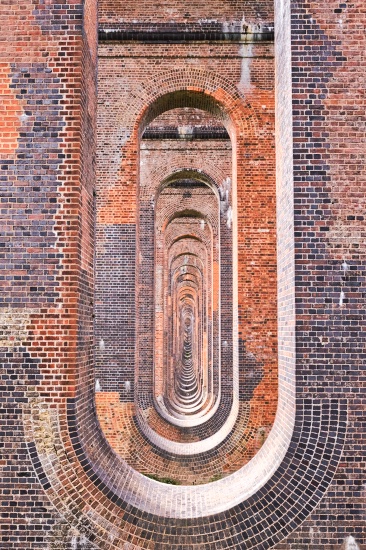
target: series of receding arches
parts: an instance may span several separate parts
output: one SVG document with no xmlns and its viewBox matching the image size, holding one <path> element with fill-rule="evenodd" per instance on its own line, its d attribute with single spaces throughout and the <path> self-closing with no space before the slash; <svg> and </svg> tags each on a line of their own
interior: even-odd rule
<svg viewBox="0 0 366 550">
<path fill-rule="evenodd" d="M 207 420 L 207 414 L 218 405 L 220 398 L 220 281 L 218 276 L 220 263 L 219 201 L 217 194 L 199 174 L 183 170 L 174 174 L 160 192 L 155 207 L 155 333 L 154 352 L 155 398 L 159 407 L 163 407 L 161 413 L 174 424 L 192 426 Z M 165 341 L 159 341 L 159 334 L 165 334 Z"/>
<path fill-rule="evenodd" d="M 260 121 L 262 110 L 260 97 L 248 104 L 242 95 L 216 75 L 190 69 L 184 76 L 181 71 L 167 77 L 175 82 L 167 93 L 153 93 L 154 99 L 135 119 L 127 146 L 136 151 L 135 161 L 138 167 L 138 150 L 145 131 L 153 120 L 169 110 L 180 108 L 203 109 L 228 131 L 232 147 L 232 170 L 220 181 L 209 175 L 185 165 L 176 166 L 173 172 L 157 171 L 153 184 L 139 180 L 136 207 L 138 214 L 138 253 L 144 260 L 137 263 L 137 279 L 147 271 L 152 274 L 149 305 L 147 306 L 147 283 L 138 286 L 136 339 L 139 353 L 136 360 L 135 397 L 136 414 L 140 429 L 154 447 L 174 455 L 195 456 L 215 448 L 234 433 L 239 407 L 239 351 L 238 294 L 247 294 L 237 259 L 247 248 L 246 222 L 251 219 L 251 250 L 261 245 L 252 235 L 267 231 L 262 220 L 254 217 L 245 191 L 237 192 L 238 183 L 253 177 L 251 163 L 244 159 L 252 156 L 259 157 L 268 144 Z M 201 435 L 197 440 L 197 431 L 191 441 L 161 435 L 144 412 L 153 406 L 164 420 L 182 429 L 203 425 Z M 147 326 L 152 329 L 149 342 L 141 353 L 139 342 L 140 334 L 145 336 Z M 205 424 L 217 415 L 217 431 L 205 432 Z M 211 78 L 210 86 L 196 84 Z M 274 308 L 275 300 L 268 306 L 263 302 L 263 309 Z M 222 285 L 220 269 L 225 275 L 225 285 Z M 178 82 L 182 79 L 191 82 L 180 86 Z M 262 274 L 268 269 L 263 260 Z M 225 352 L 225 371 L 221 368 Z M 238 202 L 246 206 L 238 211 Z M 137 147 L 130 147 L 135 138 Z M 154 358 L 147 366 L 147 357 Z M 154 255 L 147 253 L 153 247 Z M 269 471 L 267 459 L 265 470 Z"/>
<path fill-rule="evenodd" d="M 116 225 L 127 219 L 137 224 L 138 230 L 129 243 L 136 251 L 136 281 L 143 277 L 144 245 L 140 213 L 146 214 L 145 222 L 152 227 L 154 277 L 148 281 L 152 298 L 147 314 L 143 284 L 137 284 L 136 321 L 135 407 L 138 426 L 152 446 L 170 455 L 198 457 L 222 444 L 235 434 L 240 399 L 239 336 L 253 328 L 253 318 L 262 319 L 276 308 L 273 301 L 262 300 L 262 309 L 253 312 L 249 318 L 240 320 L 239 309 L 245 303 L 257 308 L 255 275 L 270 279 L 273 271 L 266 271 L 269 261 L 260 262 L 260 250 L 255 255 L 257 262 L 252 279 L 240 274 L 240 266 L 249 265 L 255 248 L 261 244 L 267 229 L 265 220 L 253 213 L 257 188 L 249 194 L 245 182 L 254 181 L 262 155 L 273 137 L 262 133 L 262 97 L 247 99 L 220 76 L 201 69 L 188 68 L 163 74 L 134 92 L 130 105 L 121 105 L 116 125 L 122 145 L 122 176 L 99 207 L 99 219 L 106 223 L 112 218 Z M 279 312 L 279 393 L 276 419 L 268 438 L 252 460 L 226 478 L 199 486 L 170 486 L 148 478 L 131 468 L 108 444 L 92 407 L 94 380 L 88 371 L 75 373 L 77 387 L 74 395 L 59 399 L 50 406 L 34 402 L 26 414 L 27 438 L 36 468 L 42 468 L 45 490 L 60 512 L 102 548 L 120 548 L 131 539 L 135 548 L 149 548 L 152 535 L 161 549 L 178 547 L 183 536 L 187 547 L 195 545 L 204 517 L 205 533 L 202 548 L 208 548 L 218 524 L 225 522 L 221 537 L 228 548 L 265 548 L 284 537 L 310 513 L 330 482 L 340 452 L 335 444 L 338 435 L 322 443 L 323 467 L 320 480 L 299 499 L 295 493 L 307 472 L 290 467 L 298 448 L 307 454 L 316 434 L 306 429 L 315 417 L 313 429 L 328 432 L 318 409 L 298 400 L 297 430 L 294 438 L 295 407 L 294 296 L 287 288 L 293 288 L 292 185 L 289 167 L 291 154 L 289 150 L 283 152 L 279 161 L 277 199 L 278 203 Z M 233 159 L 229 206 L 220 211 L 224 180 L 216 181 L 214 175 L 198 176 L 182 167 L 158 179 L 153 211 L 144 211 L 144 202 L 151 201 L 151 195 L 145 196 L 139 177 L 140 140 L 149 123 L 160 114 L 174 107 L 203 108 L 223 124 L 231 138 Z M 217 431 L 188 442 L 163 436 L 154 429 L 145 413 L 149 407 L 160 408 L 166 422 L 211 422 L 217 413 L 217 402 L 224 412 L 217 421 Z M 293 493 L 289 523 L 285 526 L 273 518 L 269 502 L 281 497 L 285 488 Z M 225 264 L 215 246 L 222 250 L 223 229 L 230 234 L 231 248 L 225 249 L 231 265 L 225 297 L 222 293 L 222 276 L 215 277 Z M 278 128 L 280 146 L 291 141 L 285 119 L 291 116 L 291 103 L 281 105 Z M 165 195 L 174 194 L 182 201 L 185 188 L 191 193 L 187 209 L 176 205 L 170 213 L 164 211 Z M 329 405 L 342 427 L 342 410 L 335 401 Z M 257 526 L 255 538 L 246 537 L 246 521 Z M 145 317 L 148 328 L 155 323 L 143 346 Z M 223 305 L 229 334 L 223 339 Z M 230 347 L 230 361 L 223 365 L 224 349 Z M 262 515 L 257 513 L 257 501 L 266 502 Z M 259 338 L 260 345 L 266 350 L 266 338 Z M 262 363 L 267 355 L 264 351 L 257 361 Z M 205 203 L 201 202 L 202 189 L 206 194 Z M 173 520 L 177 533 L 169 529 Z M 46 441 L 43 433 L 53 433 Z M 155 356 L 155 363 L 145 360 Z M 250 233 L 251 245 L 246 244 Z"/>
</svg>

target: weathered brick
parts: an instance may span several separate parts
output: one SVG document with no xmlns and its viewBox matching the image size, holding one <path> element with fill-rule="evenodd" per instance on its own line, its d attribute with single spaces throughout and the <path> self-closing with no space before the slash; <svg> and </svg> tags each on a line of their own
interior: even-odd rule
<svg viewBox="0 0 366 550">
<path fill-rule="evenodd" d="M 366 13 L 363 2 L 274 0 L 255 1 L 140 2 L 100 0 L 98 8 L 94 0 L 51 2 L 3 0 L 1 7 L 0 134 L 1 237 L 0 241 L 1 485 L 2 519 L 0 549 L 146 549 L 157 550 L 251 548 L 350 550 L 366 548 L 364 479 L 364 409 L 365 163 L 364 30 Z M 182 387 L 174 387 L 174 369 L 185 345 L 184 334 L 189 334 L 198 407 L 205 421 L 201 423 L 188 407 L 182 424 L 176 414 L 185 403 Z M 163 397 L 169 409 L 166 415 L 156 399 Z"/>
</svg>

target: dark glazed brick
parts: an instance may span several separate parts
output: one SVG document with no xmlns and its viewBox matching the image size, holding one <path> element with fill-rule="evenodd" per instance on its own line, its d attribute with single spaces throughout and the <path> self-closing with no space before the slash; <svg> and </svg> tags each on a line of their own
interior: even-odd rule
<svg viewBox="0 0 366 550">
<path fill-rule="evenodd" d="M 271 478 L 251 497 L 219 514 L 188 519 L 160 516 L 127 502 L 124 481 L 129 479 L 131 495 L 137 495 L 137 484 L 107 444 L 95 414 L 93 365 L 104 391 L 117 393 L 123 405 L 139 404 L 144 413 L 152 406 L 153 314 L 143 303 L 153 299 L 154 244 L 151 233 L 155 216 L 149 196 L 139 220 L 137 214 L 135 135 L 119 131 L 142 111 L 141 106 L 175 84 L 180 93 L 170 95 L 163 109 L 182 108 L 182 97 L 192 99 L 199 88 L 203 107 L 212 106 L 203 92 L 214 88 L 224 105 L 226 90 L 239 86 L 251 107 L 246 119 L 260 126 L 260 146 L 241 121 L 244 135 L 237 150 L 243 186 L 239 191 L 240 240 L 239 253 L 239 395 L 242 405 L 255 402 L 259 428 L 271 429 L 276 408 L 276 264 L 274 242 L 273 64 L 271 58 L 274 7 L 270 1 L 150 2 L 99 0 L 100 29 L 98 179 L 94 198 L 96 103 L 95 89 L 97 28 L 96 2 L 58 3 L 33 1 L 28 3 L 4 2 L 1 9 L 4 61 L 0 67 L 1 120 L 0 139 L 1 230 L 0 267 L 1 348 L 0 427 L 2 524 L 0 546 L 4 550 L 76 549 L 222 550 L 226 548 L 295 550 L 348 550 L 354 539 L 360 550 L 366 549 L 364 476 L 365 251 L 364 82 L 365 12 L 363 0 L 341 3 L 335 0 L 291 2 L 292 103 L 294 211 L 278 209 L 288 220 L 287 259 L 294 253 L 295 271 L 293 279 L 285 259 L 278 267 L 289 275 L 282 296 L 295 292 L 296 328 L 296 422 L 288 452 Z M 149 126 L 141 152 L 151 191 L 188 159 L 217 178 L 218 188 L 229 172 L 227 131 L 205 118 L 191 137 L 191 155 L 178 153 L 183 142 L 181 128 L 167 115 L 160 126 Z M 227 460 L 244 421 L 240 416 L 229 436 L 206 453 L 183 458 L 163 450 L 147 439 L 134 412 L 130 422 L 153 461 L 206 472 Z M 174 432 L 187 443 L 211 435 L 226 422 L 232 404 L 230 365 L 224 363 L 222 407 L 206 425 Z M 223 223 L 222 280 L 228 284 L 223 291 L 223 333 L 231 354 L 232 343 L 229 239 L 225 240 Z M 256 249 L 247 236 L 263 219 L 269 234 L 257 232 Z M 141 338 L 140 379 L 134 380 L 136 347 Z M 295 214 L 295 249 L 291 249 L 291 217 Z M 147 294 L 135 297 L 136 276 Z M 280 300 L 281 318 L 286 324 L 286 300 Z M 139 273 L 140 250 L 149 269 Z M 231 113 L 243 97 L 232 93 Z M 257 438 L 257 447 L 239 458 L 248 460 L 261 444 Z M 283 14 L 277 1 L 277 26 Z M 125 393 L 125 381 L 131 381 L 130 394 Z M 124 193 L 110 191 L 121 183 Z M 101 338 L 106 343 L 103 355 L 99 347 Z M 118 211 L 118 222 L 107 217 Z M 95 209 L 102 213 L 95 226 Z M 159 423 L 161 434 L 170 427 Z M 262 193 L 251 193 L 256 184 Z M 96 269 L 96 293 L 92 284 Z"/>
</svg>

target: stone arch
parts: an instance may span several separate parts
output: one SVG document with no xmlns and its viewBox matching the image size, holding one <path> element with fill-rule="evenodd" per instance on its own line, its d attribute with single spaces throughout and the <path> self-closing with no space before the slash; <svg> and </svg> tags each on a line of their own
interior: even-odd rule
<svg viewBox="0 0 366 550">
<path fill-rule="evenodd" d="M 117 123 L 119 135 L 112 136 L 120 150 L 120 160 L 114 188 L 110 190 L 106 199 L 102 199 L 99 214 L 100 220 L 110 220 L 116 224 L 120 218 L 114 212 L 120 212 L 123 220 L 135 221 L 136 196 L 134 186 L 138 178 L 137 168 L 138 164 L 138 145 L 139 139 L 150 120 L 173 106 L 190 104 L 208 110 L 219 116 L 229 133 L 235 148 L 239 139 L 245 141 L 245 149 L 249 152 L 258 142 L 266 138 L 260 130 L 261 120 L 264 116 L 260 97 L 247 101 L 244 95 L 239 92 L 237 88 L 217 74 L 202 69 L 188 68 L 184 70 L 174 70 L 158 75 L 144 87 L 139 85 L 128 105 L 120 105 L 117 111 Z M 249 143 L 247 136 L 252 136 Z M 236 128 L 234 133 L 234 123 Z"/>
<path fill-rule="evenodd" d="M 214 165 L 206 165 L 204 170 L 196 168 L 184 168 L 177 162 L 163 166 L 151 172 L 151 179 L 157 190 L 158 195 L 164 187 L 170 185 L 177 180 L 187 178 L 192 178 L 205 184 L 217 193 L 220 186 L 220 182 L 224 181 L 227 177 L 226 173 L 217 169 Z"/>
<path fill-rule="evenodd" d="M 298 399 L 297 433 L 288 447 L 292 436 L 294 387 L 293 364 L 288 360 L 288 379 L 284 370 L 281 388 L 279 409 L 276 424 L 265 444 L 250 464 L 226 480 L 221 480 L 207 486 L 191 488 L 165 487 L 134 472 L 115 455 L 103 437 L 92 410 L 69 396 L 52 407 L 47 407 L 42 399 L 33 398 L 30 410 L 25 412 L 25 430 L 29 451 L 42 484 L 50 499 L 63 516 L 102 548 L 121 549 L 121 542 L 133 540 L 135 545 L 148 548 L 147 533 L 153 533 L 162 550 L 178 543 L 177 535 L 169 531 L 169 523 L 174 517 L 177 532 L 193 545 L 200 530 L 200 518 L 205 517 L 206 533 L 214 534 L 218 521 L 230 526 L 224 533 L 225 544 L 230 547 L 266 548 L 283 538 L 302 521 L 316 505 L 328 486 L 340 456 L 341 444 L 345 429 L 345 404 L 324 399 L 321 403 Z M 261 502 L 277 501 L 279 510 L 288 513 L 288 522 L 284 528 L 279 518 L 265 506 L 262 517 L 258 512 Z M 227 102 L 227 109 L 231 114 L 238 106 L 239 98 Z M 255 526 L 259 537 L 251 538 L 246 528 L 247 524 Z M 305 454 L 308 467 L 291 467 L 299 464 Z M 335 437 L 331 427 L 331 417 L 337 419 Z M 276 459 L 269 463 L 267 456 L 277 452 Z M 239 118 L 238 129 L 246 127 L 245 121 Z M 313 452 L 316 440 L 319 457 Z M 305 495 L 301 489 L 306 487 L 312 487 Z M 290 507 L 287 500 L 289 493 L 292 499 Z M 226 95 L 220 91 L 223 104 Z M 272 526 L 271 533 L 267 528 L 269 521 Z M 168 510 L 167 501 L 173 504 Z M 286 368 L 286 358 L 281 367 Z M 215 499 L 219 493 L 220 503 Z M 204 541 L 205 549 L 210 544 Z M 320 459 L 323 467 L 318 468 Z M 193 499 L 195 508 L 190 507 Z"/>
<path fill-rule="evenodd" d="M 214 114 L 218 114 L 233 139 L 234 148 L 242 146 L 250 158 L 250 148 L 259 143 L 259 126 L 258 121 L 261 116 L 261 106 L 252 101 L 249 105 L 237 90 L 215 75 L 201 70 L 180 71 L 178 75 L 173 72 L 155 79 L 153 86 L 149 92 L 149 88 L 143 89 L 141 93 L 145 102 L 137 115 L 135 109 L 137 98 L 141 98 L 139 93 L 135 94 L 133 106 L 124 110 L 126 114 L 125 124 L 131 129 L 130 137 L 124 146 L 127 152 L 122 161 L 124 183 L 129 186 L 134 176 L 138 182 L 138 176 L 134 168 L 138 165 L 138 140 L 149 122 L 167 109 L 178 106 L 193 106 L 207 109 Z M 220 442 L 220 438 L 226 437 L 232 429 L 235 422 L 236 413 L 234 408 L 233 413 L 226 430 L 221 430 L 222 434 L 207 438 L 203 445 L 195 444 L 196 452 L 202 452 L 207 451 L 207 445 L 216 445 Z M 184 454 L 188 451 L 193 452 L 186 445 L 164 442 L 161 437 L 153 436 L 146 429 L 145 434 L 160 448 Z M 123 196 L 125 202 L 127 197 L 121 193 L 123 183 L 121 179 L 116 186 L 116 194 L 112 194 L 113 205 L 118 196 Z M 130 201 L 131 206 L 135 207 L 137 198 Z M 131 193 L 136 197 L 138 191 L 136 187 Z M 128 118 L 132 112 L 135 116 L 135 120 Z M 246 176 L 249 169 L 246 164 Z M 243 144 L 245 140 L 245 149 Z"/>
<path fill-rule="evenodd" d="M 214 278 L 215 267 L 218 274 L 220 262 L 219 195 L 214 184 L 201 174 L 199 180 L 195 179 L 194 173 L 186 171 L 185 177 L 179 176 L 182 172 L 176 172 L 161 183 L 154 207 L 155 217 L 155 308 L 154 329 L 155 333 L 154 346 L 154 395 L 155 405 L 160 415 L 172 424 L 189 427 L 202 425 L 217 412 L 221 397 L 220 319 L 218 307 L 214 310 L 213 304 L 220 304 L 219 277 Z M 193 314 L 194 321 L 190 337 L 198 344 L 192 346 L 192 360 L 185 363 L 185 370 L 181 372 L 180 397 L 188 414 L 182 415 L 171 400 L 170 393 L 176 395 L 173 389 L 177 383 L 172 371 L 181 370 L 183 358 L 177 359 L 177 339 L 171 331 L 183 338 L 183 332 L 176 332 L 180 323 L 176 308 L 183 308 L 184 299 L 178 299 L 175 291 L 186 277 L 184 274 L 188 261 L 185 255 L 177 256 L 175 242 L 182 239 L 191 244 L 185 254 L 192 254 L 199 242 L 201 246 L 200 252 L 204 261 L 204 276 L 199 277 L 200 292 L 195 294 L 194 309 L 200 320 Z M 189 406 L 194 386 L 200 397 L 200 404 L 195 413 Z M 178 260 L 180 264 L 178 279 L 171 280 L 171 262 Z M 196 237 L 196 241 L 186 238 L 187 231 Z M 186 390 L 184 380 L 190 380 Z M 167 411 L 173 406 L 174 414 Z M 188 172 L 192 176 L 187 179 Z"/>
</svg>

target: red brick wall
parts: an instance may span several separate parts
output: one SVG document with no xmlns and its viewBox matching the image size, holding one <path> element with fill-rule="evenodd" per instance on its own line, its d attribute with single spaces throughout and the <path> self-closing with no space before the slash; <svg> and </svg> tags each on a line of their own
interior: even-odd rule
<svg viewBox="0 0 366 550">
<path fill-rule="evenodd" d="M 328 493 L 308 520 L 278 548 L 285 549 L 302 545 L 306 548 L 351 548 L 354 543 L 361 549 L 366 545 L 364 515 L 365 500 L 360 466 L 366 459 L 360 443 L 364 438 L 364 422 L 362 418 L 364 327 L 365 242 L 364 237 L 365 169 L 363 152 L 365 148 L 364 118 L 365 102 L 362 60 L 365 44 L 364 26 L 366 14 L 364 2 L 343 3 L 332 1 L 326 3 L 314 1 L 294 5 L 292 13 L 292 72 L 294 163 L 296 305 L 297 377 L 300 394 L 318 405 L 328 398 L 348 400 L 349 405 L 347 439 L 340 465 Z"/>
<path fill-rule="evenodd" d="M 3 200 L 1 227 L 2 242 L 1 277 L 1 325 L 4 329 L 1 341 L 2 394 L 2 484 L 1 488 L 3 517 L 0 546 L 4 548 L 46 548 L 53 543 L 53 533 L 63 521 L 50 504 L 43 489 L 48 487 L 43 476 L 31 464 L 32 451 L 27 431 L 23 424 L 22 415 L 26 403 L 36 405 L 39 399 L 58 407 L 60 423 L 66 426 L 66 398 L 75 395 L 75 380 L 84 368 L 91 371 L 93 291 L 92 283 L 93 271 L 92 249 L 94 168 L 91 160 L 95 147 L 96 4 L 89 2 L 85 6 L 73 2 L 41 3 L 35 0 L 25 3 L 6 1 L 1 6 L 2 43 L 1 48 L 1 140 L 0 150 Z M 60 531 L 67 545 L 68 530 Z M 83 34 L 84 16 L 89 22 Z"/>
<path fill-rule="evenodd" d="M 363 2 L 301 2 L 291 4 L 276 0 L 277 148 L 279 347 L 279 424 L 264 443 L 266 480 L 257 480 L 264 433 L 255 430 L 272 422 L 275 402 L 273 360 L 276 356 L 274 260 L 274 229 L 273 69 L 270 47 L 258 42 L 237 46 L 240 25 L 222 23 L 259 20 L 264 28 L 274 20 L 267 5 L 249 3 L 191 4 L 161 5 L 100 3 L 103 36 L 130 16 L 144 37 L 152 30 L 162 36 L 191 33 L 193 42 L 138 44 L 129 24 L 121 39 L 100 44 L 99 144 L 97 205 L 99 214 L 94 241 L 95 85 L 96 6 L 93 2 L 19 3 L 7 0 L 1 7 L 2 46 L 0 72 L 1 290 L 1 482 L 2 519 L 0 545 L 3 549 L 94 548 L 177 550 L 181 548 L 223 548 L 334 549 L 365 548 L 364 447 L 364 223 L 364 92 L 365 10 Z M 231 472 L 256 453 L 243 472 L 199 487 L 169 487 L 132 472 L 110 448 L 104 434 L 123 456 L 126 440 L 118 429 L 100 431 L 93 401 L 93 314 L 98 338 L 102 336 L 101 313 L 110 313 L 102 301 L 101 283 L 125 277 L 118 299 L 124 301 L 122 331 L 115 336 L 118 357 L 123 356 L 123 372 L 133 375 L 136 307 L 134 296 L 137 206 L 136 183 L 140 175 L 137 127 L 169 107 L 183 107 L 182 98 L 192 107 L 205 107 L 225 124 L 233 138 L 232 126 L 239 128 L 234 158 L 238 165 L 238 226 L 245 230 L 239 237 L 239 300 L 241 343 L 238 350 L 250 371 L 253 352 L 265 374 L 255 388 L 244 378 L 244 387 L 252 387 L 252 432 L 245 407 L 241 409 L 236 426 L 244 435 L 240 443 L 229 437 L 217 450 L 195 454 L 183 464 L 174 452 L 162 451 L 141 430 L 134 404 L 119 401 L 119 393 L 105 392 L 97 400 L 108 421 L 124 415 L 126 428 L 137 439 L 126 453 L 134 468 L 184 477 L 197 470 L 201 481 L 212 481 L 230 463 Z M 169 431 L 158 415 L 151 422 L 159 442 L 170 437 L 168 450 L 180 437 L 187 449 L 198 433 L 190 433 L 185 440 L 179 428 Z M 276 447 L 275 437 L 290 433 L 291 441 L 277 463 L 267 442 Z M 124 264 L 108 272 L 102 255 L 123 256 Z M 258 485 L 246 497 L 238 498 L 237 488 L 254 479 Z M 93 242 L 97 242 L 95 312 L 93 301 Z M 111 305 L 111 321 L 105 340 L 121 314 Z M 116 376 L 110 367 L 103 371 L 108 384 Z M 292 433 L 293 396 L 296 400 L 296 422 Z M 220 179 L 229 164 L 217 162 Z M 174 92 L 177 87 L 189 87 L 180 99 Z M 160 145 L 164 159 L 173 152 Z M 167 101 L 158 101 L 161 93 L 169 94 Z M 208 156 L 207 170 L 216 168 Z"/>
<path fill-rule="evenodd" d="M 104 349 L 97 353 L 97 375 L 103 390 L 119 391 L 122 400 L 133 400 L 133 384 L 127 393 L 124 384 L 135 380 L 135 345 L 140 355 L 138 377 L 143 395 L 143 409 L 150 408 L 146 401 L 147 392 L 152 395 L 153 357 L 153 267 L 145 262 L 141 268 L 147 281 L 141 290 L 141 306 L 135 311 L 135 299 L 131 292 L 135 283 L 135 265 L 131 255 L 135 241 L 134 224 L 138 214 L 139 204 L 135 198 L 140 182 L 150 181 L 152 197 L 163 179 L 179 168 L 193 168 L 208 173 L 220 188 L 228 178 L 234 179 L 233 168 L 237 174 L 238 244 L 239 264 L 233 268 L 239 289 L 239 334 L 232 342 L 232 312 L 222 324 L 228 335 L 221 339 L 231 344 L 224 361 L 229 361 L 228 369 L 232 368 L 233 345 L 239 356 L 240 400 L 251 401 L 254 432 L 260 430 L 267 434 L 273 422 L 277 404 L 277 365 L 276 296 L 273 292 L 276 270 L 274 154 L 274 100 L 273 45 L 266 41 L 251 44 L 248 48 L 240 44 L 211 42 L 149 45 L 116 41 L 112 43 L 101 43 L 99 59 L 99 91 L 97 225 L 97 296 L 96 327 L 97 341 L 104 341 Z M 132 138 L 126 139 L 139 125 L 138 117 L 149 107 L 148 121 L 154 126 L 178 126 L 189 120 L 192 125 L 197 108 L 204 109 L 207 114 L 197 125 L 222 126 L 223 115 L 218 106 L 222 103 L 221 109 L 236 110 L 232 122 L 223 121 L 237 141 L 235 153 L 226 153 L 218 142 L 167 142 L 150 141 L 144 144 L 140 156 L 141 168 L 138 176 L 136 149 L 138 145 Z M 246 90 L 248 106 L 243 98 L 229 98 L 226 91 L 218 89 L 214 100 L 193 93 L 185 99 L 176 91 L 190 86 L 199 90 L 198 84 L 209 89 L 220 75 L 226 88 Z M 228 417 L 232 398 L 228 394 L 218 417 L 205 427 L 206 433 L 214 433 Z M 138 324 L 135 343 L 133 324 L 136 315 L 143 319 L 144 326 L 140 341 Z M 144 248 L 139 254 L 145 258 L 153 253 L 154 241 L 150 239 L 149 249 L 143 236 Z M 230 273 L 226 273 L 222 279 L 233 302 Z M 159 104 L 153 101 L 165 90 L 171 93 Z M 225 374 L 222 381 L 229 386 L 233 376 Z M 189 77 L 190 66 L 199 76 Z M 154 212 L 150 207 L 150 213 L 144 212 L 142 221 Z M 118 253 L 125 258 L 125 262 L 117 262 Z M 173 59 L 177 78 L 171 72 Z M 152 145 L 159 148 L 159 152 L 150 151 Z M 183 105 L 187 110 L 183 118 Z M 148 306 L 151 311 L 146 319 Z"/>
<path fill-rule="evenodd" d="M 174 22 L 199 24 L 210 29 L 210 24 L 228 22 L 232 24 L 243 20 L 256 23 L 273 23 L 273 2 L 266 0 L 257 1 L 251 0 L 223 2 L 216 0 L 206 3 L 202 0 L 196 0 L 187 4 L 183 2 L 164 1 L 126 2 L 113 2 L 109 0 L 101 0 L 99 7 L 99 20 L 102 25 L 106 24 L 131 23 L 137 24 L 141 22 L 154 23 L 160 22 L 164 24 Z"/>
</svg>

